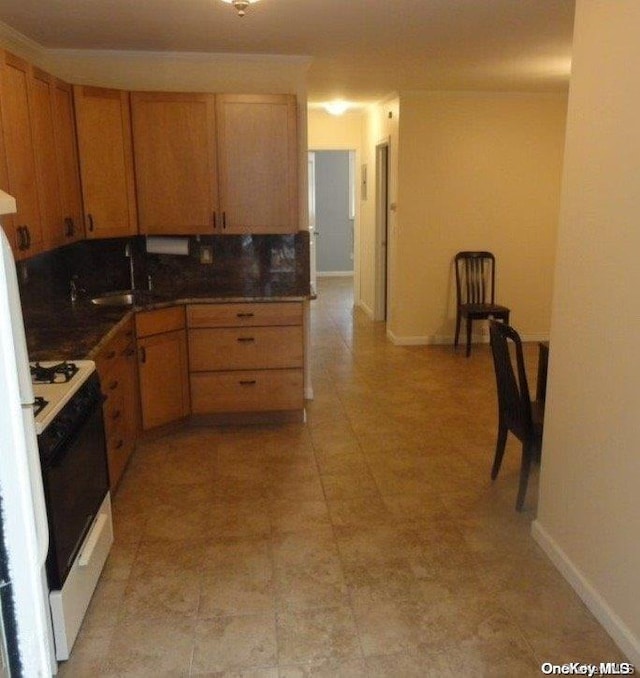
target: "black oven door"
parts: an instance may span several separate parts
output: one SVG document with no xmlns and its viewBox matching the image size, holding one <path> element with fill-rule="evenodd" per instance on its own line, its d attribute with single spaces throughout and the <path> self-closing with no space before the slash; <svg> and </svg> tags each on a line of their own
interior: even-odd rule
<svg viewBox="0 0 640 678">
<path fill-rule="evenodd" d="M 52 423 L 39 437 L 39 443 L 46 505 L 49 525 L 50 541 L 47 562 L 48 583 L 51 590 L 60 590 L 86 535 L 109 489 L 109 482 L 102 405 L 102 397 L 98 376 L 95 372 L 76 393 Z"/>
</svg>

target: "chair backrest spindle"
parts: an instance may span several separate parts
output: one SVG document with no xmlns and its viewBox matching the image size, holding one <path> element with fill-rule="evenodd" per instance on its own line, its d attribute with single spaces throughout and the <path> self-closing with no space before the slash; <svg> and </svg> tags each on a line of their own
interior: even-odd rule
<svg viewBox="0 0 640 678">
<path fill-rule="evenodd" d="M 494 303 L 495 295 L 495 258 L 490 252 L 482 251 L 476 252 L 460 252 L 455 258 L 457 291 L 459 299 L 464 289 L 465 296 L 461 303 L 476 304 Z"/>
</svg>

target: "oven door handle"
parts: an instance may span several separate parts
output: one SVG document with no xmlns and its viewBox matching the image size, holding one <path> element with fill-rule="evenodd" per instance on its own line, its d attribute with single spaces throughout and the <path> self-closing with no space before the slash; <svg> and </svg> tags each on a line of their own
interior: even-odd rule
<svg viewBox="0 0 640 678">
<path fill-rule="evenodd" d="M 99 542 L 107 523 L 107 517 L 104 513 L 100 513 L 97 518 L 86 540 L 79 557 L 78 563 L 80 567 L 85 567 L 91 562 L 93 554 L 97 545 Z"/>
</svg>

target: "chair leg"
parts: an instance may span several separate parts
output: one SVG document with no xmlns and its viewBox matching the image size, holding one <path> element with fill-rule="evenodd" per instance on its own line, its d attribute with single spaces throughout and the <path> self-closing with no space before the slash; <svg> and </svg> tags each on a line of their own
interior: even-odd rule
<svg viewBox="0 0 640 678">
<path fill-rule="evenodd" d="M 466 357 L 469 357 L 471 352 L 471 347 L 472 325 L 472 320 L 470 316 L 467 316 L 466 334 L 467 334 Z"/>
<path fill-rule="evenodd" d="M 454 347 L 457 347 L 458 345 L 460 329 L 461 321 L 461 316 L 459 312 L 457 312 L 456 317 L 456 325 L 455 332 Z"/>
<path fill-rule="evenodd" d="M 496 478 L 500 469 L 505 450 L 506 442 L 508 434 L 508 429 L 499 424 L 498 436 L 496 446 L 495 454 L 491 474 L 492 481 Z"/>
<path fill-rule="evenodd" d="M 523 443 L 522 456 L 518 493 L 516 501 L 516 510 L 521 511 L 523 507 L 528 483 L 528 479 L 531 466 L 533 452 L 532 451 L 530 445 Z"/>
</svg>

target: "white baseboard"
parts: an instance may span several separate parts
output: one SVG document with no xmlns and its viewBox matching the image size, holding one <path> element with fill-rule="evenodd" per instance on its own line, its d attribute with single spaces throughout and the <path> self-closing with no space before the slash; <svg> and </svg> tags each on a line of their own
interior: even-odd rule
<svg viewBox="0 0 640 678">
<path fill-rule="evenodd" d="M 328 271 L 324 272 L 320 271 L 316 271 L 316 277 L 353 277 L 354 273 L 353 271 Z"/>
<path fill-rule="evenodd" d="M 640 639 L 634 636 L 631 631 L 611 608 L 604 599 L 540 523 L 536 520 L 532 524 L 531 532 L 533 537 L 563 576 L 568 582 L 625 655 L 636 666 L 640 666 Z"/>
<path fill-rule="evenodd" d="M 455 338 L 451 335 L 429 335 L 407 336 L 397 335 L 387 329 L 387 337 L 396 345 L 453 345 Z M 539 334 L 520 335 L 523 342 L 536 342 L 549 340 L 548 334 L 537 333 Z M 472 340 L 472 344 L 485 344 L 489 343 L 489 336 L 488 335 L 473 335 Z M 459 346 L 466 346 L 466 338 L 460 337 L 459 342 Z"/>
<path fill-rule="evenodd" d="M 360 300 L 356 304 L 358 308 L 360 308 L 372 321 L 374 317 L 373 311 L 364 301 Z"/>
</svg>

